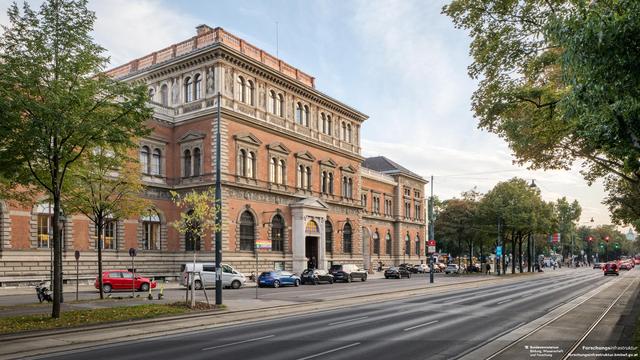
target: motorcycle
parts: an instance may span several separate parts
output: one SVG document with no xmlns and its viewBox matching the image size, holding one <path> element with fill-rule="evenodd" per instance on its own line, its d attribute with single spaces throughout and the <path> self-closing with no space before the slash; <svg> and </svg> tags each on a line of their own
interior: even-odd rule
<svg viewBox="0 0 640 360">
<path fill-rule="evenodd" d="M 51 293 L 47 286 L 47 283 L 43 281 L 39 283 L 36 287 L 36 292 L 39 302 L 42 303 L 43 301 L 52 302 L 53 300 Z"/>
</svg>

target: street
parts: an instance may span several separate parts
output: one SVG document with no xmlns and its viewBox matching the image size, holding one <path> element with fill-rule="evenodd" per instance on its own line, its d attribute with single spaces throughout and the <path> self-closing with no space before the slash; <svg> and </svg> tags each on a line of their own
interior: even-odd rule
<svg viewBox="0 0 640 360">
<path fill-rule="evenodd" d="M 371 303 L 364 301 L 358 305 L 340 309 L 221 327 L 215 329 L 168 336 L 161 336 L 139 341 L 119 343 L 45 357 L 52 359 L 110 359 L 115 356 L 119 359 L 169 359 L 174 358 L 207 359 L 219 356 L 230 359 L 294 359 L 303 360 L 315 358 L 334 359 L 448 359 L 462 357 L 521 326 L 530 323 L 578 297 L 604 285 L 613 286 L 625 280 L 630 285 L 626 287 L 636 291 L 638 276 L 634 270 L 619 277 L 603 277 L 601 271 L 582 268 L 563 272 L 554 276 L 523 277 L 515 282 L 451 291 L 437 294 L 408 297 L 400 300 Z M 316 291 L 327 291 L 322 286 Z M 596 290 L 597 294 L 609 292 Z"/>
</svg>

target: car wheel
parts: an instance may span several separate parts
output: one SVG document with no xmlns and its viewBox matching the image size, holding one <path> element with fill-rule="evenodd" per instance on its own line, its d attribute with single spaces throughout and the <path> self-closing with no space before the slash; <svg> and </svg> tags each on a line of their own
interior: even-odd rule
<svg viewBox="0 0 640 360">
<path fill-rule="evenodd" d="M 385 276 L 385 279 L 389 279 L 389 277 L 387 276 Z"/>
<path fill-rule="evenodd" d="M 347 278 L 347 282 L 350 283 L 352 282 L 352 278 L 350 274 Z"/>
<path fill-rule="evenodd" d="M 411 274 L 408 274 L 407 277 L 409 280 L 411 278 Z"/>
<path fill-rule="evenodd" d="M 334 280 L 333 279 L 329 279 L 329 284 L 333 284 L 334 282 Z"/>
<path fill-rule="evenodd" d="M 112 286 L 109 284 L 103 284 L 103 292 L 106 293 L 110 293 L 112 290 Z"/>
<path fill-rule="evenodd" d="M 231 288 L 234 289 L 238 289 L 242 286 L 241 285 L 240 281 L 236 280 L 234 280 L 231 284 Z"/>
<path fill-rule="evenodd" d="M 280 287 L 280 282 L 279 280 L 275 280 L 273 283 L 273 287 L 276 288 Z"/>
<path fill-rule="evenodd" d="M 296 279 L 294 282 L 294 286 L 297 287 L 300 285 L 300 280 Z"/>
<path fill-rule="evenodd" d="M 361 279 L 362 282 L 365 282 L 367 279 L 367 275 L 364 275 Z"/>
<path fill-rule="evenodd" d="M 140 291 L 143 292 L 148 292 L 149 290 L 149 283 L 142 283 L 140 287 Z"/>
<path fill-rule="evenodd" d="M 316 279 L 315 278 L 313 284 L 316 285 L 318 285 L 319 281 Z"/>
<path fill-rule="evenodd" d="M 201 290 L 203 286 L 201 280 L 195 280 L 194 285 L 195 283 L 195 289 L 197 290 Z"/>
</svg>

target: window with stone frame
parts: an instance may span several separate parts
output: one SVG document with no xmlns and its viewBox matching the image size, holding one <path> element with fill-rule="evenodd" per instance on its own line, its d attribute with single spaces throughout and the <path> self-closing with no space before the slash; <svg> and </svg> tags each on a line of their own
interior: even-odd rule
<svg viewBox="0 0 640 360">
<path fill-rule="evenodd" d="M 316 159 L 312 154 L 307 151 L 303 151 L 295 154 L 296 160 L 296 187 L 299 189 L 308 190 L 312 190 L 312 167 Z"/>
<path fill-rule="evenodd" d="M 392 238 L 390 232 L 387 232 L 386 236 L 385 237 L 385 253 L 388 255 L 392 255 Z"/>
<path fill-rule="evenodd" d="M 246 89 L 247 93 L 245 96 L 245 103 L 246 103 L 252 106 L 255 106 L 255 87 L 253 81 L 249 80 L 247 80 L 247 84 Z"/>
<path fill-rule="evenodd" d="M 319 191 L 324 194 L 329 194 L 333 195 L 334 191 L 333 190 L 333 181 L 334 177 L 333 173 L 338 165 L 334 161 L 329 159 L 319 161 L 320 175 L 320 187 Z"/>
<path fill-rule="evenodd" d="M 405 212 L 404 217 L 407 219 L 409 219 L 411 215 L 411 202 L 409 201 L 405 201 Z"/>
<path fill-rule="evenodd" d="M 347 130 L 346 137 L 346 142 L 351 143 L 352 141 L 352 128 L 351 124 L 347 124 L 347 127 L 346 132 Z"/>
<path fill-rule="evenodd" d="M 285 106 L 284 97 L 282 94 L 278 94 L 278 102 L 277 115 L 281 116 L 279 117 L 284 117 L 284 110 Z"/>
<path fill-rule="evenodd" d="M 117 249 L 117 221 L 113 219 L 107 219 L 103 226 L 101 237 L 102 245 L 102 249 L 106 249 L 111 250 Z M 98 238 L 98 229 L 97 225 L 94 225 L 94 235 L 96 239 L 95 245 L 96 249 L 99 247 Z"/>
<path fill-rule="evenodd" d="M 255 220 L 253 214 L 249 211 L 244 211 L 241 215 L 240 219 L 239 244 L 241 251 L 254 251 L 255 247 Z"/>
<path fill-rule="evenodd" d="M 196 74 L 195 76 L 194 74 L 193 87 L 193 101 L 198 100 L 202 97 L 201 92 L 201 88 L 202 78 L 200 74 Z"/>
<path fill-rule="evenodd" d="M 160 89 L 160 101 L 161 105 L 166 106 L 168 106 L 169 100 L 168 84 L 163 84 Z"/>
<path fill-rule="evenodd" d="M 325 220 L 325 243 L 326 251 L 330 253 L 333 253 L 333 226 L 331 222 L 327 220 L 326 222 Z"/>
<path fill-rule="evenodd" d="M 286 146 L 279 142 L 275 142 L 267 145 L 268 154 L 269 158 L 269 173 L 268 175 L 270 184 L 282 185 L 286 185 L 286 172 L 287 160 L 290 150 Z"/>
<path fill-rule="evenodd" d="M 183 178 L 202 176 L 202 152 L 201 150 L 204 143 L 204 138 L 206 137 L 206 133 L 198 131 L 189 131 L 177 140 L 180 145 L 181 162 L 181 173 Z"/>
<path fill-rule="evenodd" d="M 367 194 L 361 194 L 361 207 L 362 205 L 365 209 L 363 210 L 367 211 Z"/>
<path fill-rule="evenodd" d="M 160 149 L 156 148 L 153 150 L 152 157 L 150 174 L 153 175 L 159 176 L 161 174 L 162 168 L 162 153 Z"/>
<path fill-rule="evenodd" d="M 415 241 L 415 254 L 419 256 L 420 256 L 420 248 L 421 250 L 420 238 L 418 234 L 416 234 Z"/>
<path fill-rule="evenodd" d="M 277 213 L 273 218 L 271 222 L 271 231 L 272 247 L 272 251 L 284 251 L 285 226 L 283 217 Z"/>
<path fill-rule="evenodd" d="M 279 114 L 278 109 L 278 97 L 275 91 L 274 90 L 270 90 L 269 95 L 269 102 L 268 109 L 269 107 L 269 112 L 274 115 L 278 115 Z"/>
<path fill-rule="evenodd" d="M 191 168 L 192 160 L 191 153 L 190 149 L 186 149 L 184 152 L 183 161 L 183 177 L 189 177 L 192 175 L 191 172 Z"/>
<path fill-rule="evenodd" d="M 277 171 L 277 177 L 276 181 L 278 184 L 285 185 L 286 183 L 286 162 L 283 158 L 278 162 Z"/>
<path fill-rule="evenodd" d="M 380 255 L 380 237 L 378 231 L 376 230 L 373 234 L 373 253 L 377 255 Z"/>
<path fill-rule="evenodd" d="M 411 254 L 411 245 L 410 236 L 408 232 L 405 237 L 405 245 L 404 243 L 405 250 L 404 248 L 406 256 Z"/>
<path fill-rule="evenodd" d="M 36 220 L 37 218 L 36 244 L 37 248 L 51 248 L 53 245 L 53 204 L 45 203 L 37 204 L 35 208 Z M 64 245 L 65 230 L 64 232 L 64 223 L 61 223 L 59 228 L 61 241 Z"/>
<path fill-rule="evenodd" d="M 150 150 L 148 146 L 142 146 L 140 150 L 140 162 L 142 173 L 146 174 L 150 174 L 151 173 L 150 164 L 151 164 L 150 157 Z"/>
<path fill-rule="evenodd" d="M 245 103 L 247 102 L 247 98 L 246 81 L 243 76 L 238 76 L 237 79 L 236 96 L 236 100 Z"/>
<path fill-rule="evenodd" d="M 346 222 L 343 228 L 343 253 L 347 254 L 351 254 L 353 250 L 352 245 L 352 229 L 351 224 L 347 223 Z"/>
<path fill-rule="evenodd" d="M 187 77 L 184 81 L 184 101 L 186 102 L 190 102 L 194 100 L 193 97 L 193 83 L 191 77 Z"/>
<path fill-rule="evenodd" d="M 304 105 L 303 110 L 303 120 L 302 124 L 307 127 L 309 127 L 310 115 L 310 110 L 308 106 L 306 105 Z"/>
<path fill-rule="evenodd" d="M 236 142 L 236 152 L 237 156 L 236 163 L 236 173 L 240 178 L 237 179 L 247 182 L 255 184 L 257 175 L 258 174 L 257 169 L 258 150 L 261 143 L 253 134 L 244 132 L 234 135 Z"/>
<path fill-rule="evenodd" d="M 142 225 L 142 239 L 143 241 L 142 246 L 144 250 L 160 250 L 161 224 L 160 218 L 158 214 L 154 211 L 150 211 L 147 215 L 141 217 Z"/>
<path fill-rule="evenodd" d="M 420 204 L 416 203 L 415 205 L 414 203 L 414 218 L 417 220 L 421 220 L 422 216 L 421 215 L 421 208 Z"/>
<path fill-rule="evenodd" d="M 198 176 L 202 175 L 201 163 L 202 163 L 201 157 L 201 153 L 200 148 L 197 147 L 193 149 L 193 176 Z"/>
</svg>

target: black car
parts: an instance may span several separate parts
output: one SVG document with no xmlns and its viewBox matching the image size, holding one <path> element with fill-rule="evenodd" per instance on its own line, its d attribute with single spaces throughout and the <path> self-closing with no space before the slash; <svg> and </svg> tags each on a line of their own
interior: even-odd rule
<svg viewBox="0 0 640 360">
<path fill-rule="evenodd" d="M 313 269 L 307 269 L 302 272 L 301 279 L 302 284 L 311 284 L 316 285 L 322 282 L 326 282 L 330 284 L 334 283 L 334 277 L 325 270 Z"/>
<path fill-rule="evenodd" d="M 404 263 L 402 265 L 401 263 L 398 267 L 404 268 L 411 273 L 418 273 L 418 269 L 413 266 L 412 264 Z"/>
<path fill-rule="evenodd" d="M 354 264 L 338 264 L 330 266 L 329 273 L 334 276 L 334 281 L 339 281 L 350 282 L 356 279 L 360 279 L 363 282 L 367 280 L 367 274 L 365 270 L 361 270 Z"/>
<path fill-rule="evenodd" d="M 399 279 L 403 277 L 410 278 L 411 274 L 406 267 L 390 267 L 389 269 L 385 270 L 384 275 L 386 279 L 393 278 L 395 278 Z"/>
</svg>

